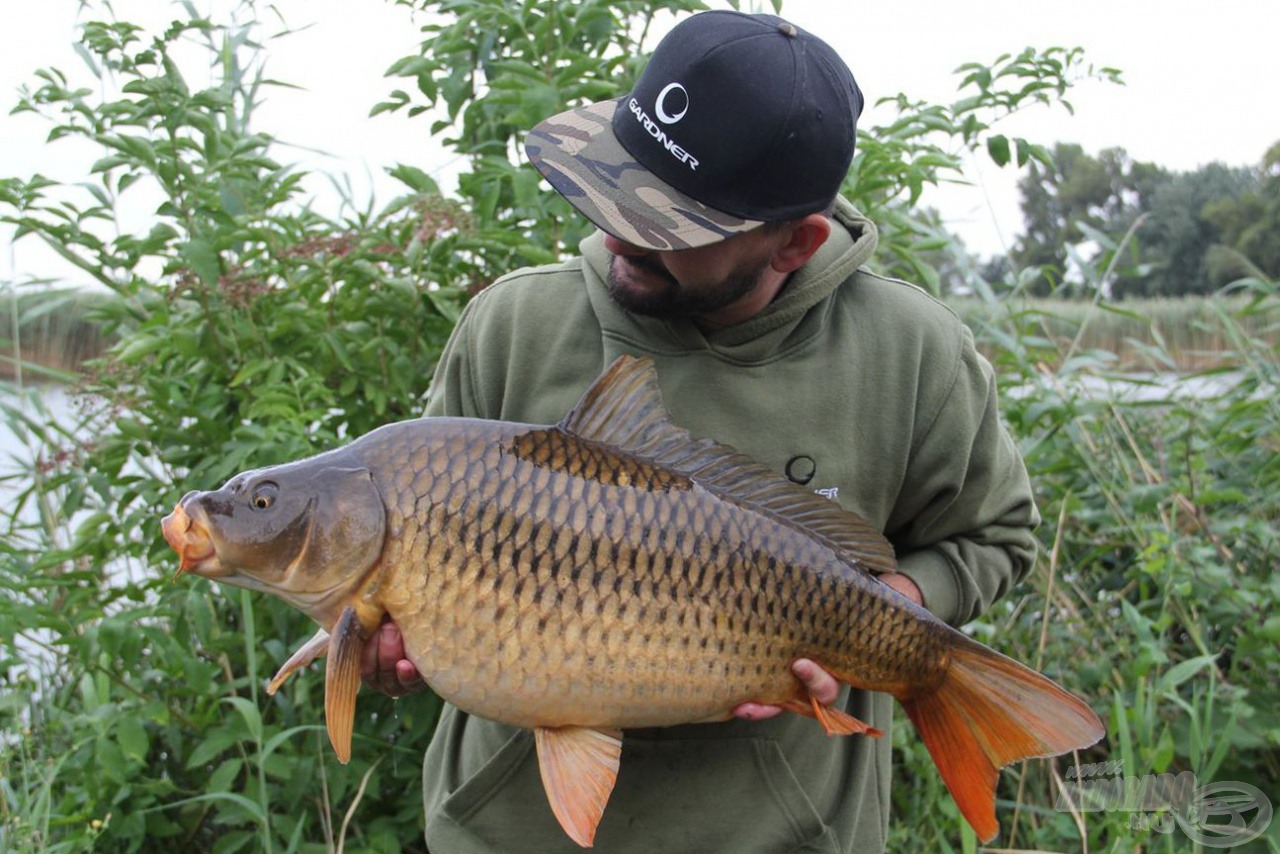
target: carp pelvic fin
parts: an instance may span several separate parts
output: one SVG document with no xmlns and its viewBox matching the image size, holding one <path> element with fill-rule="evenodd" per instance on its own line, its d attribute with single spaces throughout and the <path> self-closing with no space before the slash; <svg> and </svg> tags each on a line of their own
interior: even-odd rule
<svg viewBox="0 0 1280 854">
<path fill-rule="evenodd" d="M 553 813 L 569 837 L 581 847 L 592 847 L 596 830 L 615 783 L 621 755 L 621 731 L 573 726 L 555 728 L 541 727 L 535 728 L 535 740 L 541 776 Z"/>
<path fill-rule="evenodd" d="M 290 657 L 280 668 L 269 683 L 266 690 L 269 695 L 273 695 L 292 673 L 312 663 L 317 659 L 326 655 L 329 649 L 330 637 L 329 632 L 322 628 Z"/>
<path fill-rule="evenodd" d="M 327 730 L 339 762 L 345 764 L 350 760 L 357 692 L 360 687 L 360 658 L 365 636 L 353 606 L 346 606 L 330 636 L 325 687 L 325 714 Z"/>
<path fill-rule="evenodd" d="M 998 835 L 999 827 L 994 810 L 998 769 L 1022 759 L 1053 756 L 1093 745 L 1106 733 L 1101 721 L 1085 702 L 1031 669 L 973 641 L 958 641 L 949 652 L 951 662 L 941 684 L 930 693 L 899 700 L 920 734 L 957 805 L 982 842 L 987 844 Z"/>
<path fill-rule="evenodd" d="M 823 704 L 810 694 L 807 701 L 799 699 L 780 704 L 782 708 L 798 714 L 813 718 L 819 722 L 828 736 L 860 734 L 877 738 L 883 736 L 883 731 L 868 724 L 845 712 Z"/>
</svg>

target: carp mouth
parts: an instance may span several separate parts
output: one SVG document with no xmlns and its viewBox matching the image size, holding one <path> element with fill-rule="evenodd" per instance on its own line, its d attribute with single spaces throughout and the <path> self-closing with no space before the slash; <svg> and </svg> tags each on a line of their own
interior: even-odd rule
<svg viewBox="0 0 1280 854">
<path fill-rule="evenodd" d="M 180 557 L 180 565 L 174 576 L 175 581 L 184 571 L 213 577 L 213 566 L 203 566 L 216 556 L 216 550 L 205 525 L 194 519 L 188 514 L 183 502 L 179 502 L 172 513 L 162 518 L 161 525 L 165 539 Z"/>
</svg>

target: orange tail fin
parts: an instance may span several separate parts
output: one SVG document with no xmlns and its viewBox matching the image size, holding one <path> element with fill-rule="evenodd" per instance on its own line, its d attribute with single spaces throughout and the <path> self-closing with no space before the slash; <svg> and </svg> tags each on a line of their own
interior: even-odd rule
<svg viewBox="0 0 1280 854">
<path fill-rule="evenodd" d="M 963 637 L 951 651 L 951 664 L 940 686 L 931 693 L 901 701 L 904 708 L 920 734 L 960 810 L 984 844 L 1000 832 L 995 813 L 996 783 L 1000 767 L 1023 759 L 1057 755 L 1092 745 L 1104 735 L 1104 725 L 1086 703 L 1040 674 L 976 642 Z"/>
</svg>

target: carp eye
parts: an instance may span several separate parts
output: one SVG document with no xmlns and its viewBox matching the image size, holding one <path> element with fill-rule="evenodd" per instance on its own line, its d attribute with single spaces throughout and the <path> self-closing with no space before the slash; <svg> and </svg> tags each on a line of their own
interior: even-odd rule
<svg viewBox="0 0 1280 854">
<path fill-rule="evenodd" d="M 257 486 L 253 491 L 250 501 L 251 505 L 256 509 L 263 510 L 270 508 L 273 504 L 278 493 L 278 486 L 274 483 L 268 481 Z"/>
</svg>

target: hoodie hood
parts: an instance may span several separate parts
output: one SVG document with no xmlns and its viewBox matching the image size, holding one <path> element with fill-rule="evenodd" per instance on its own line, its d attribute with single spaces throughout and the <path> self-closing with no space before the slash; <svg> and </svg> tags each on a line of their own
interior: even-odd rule
<svg viewBox="0 0 1280 854">
<path fill-rule="evenodd" d="M 819 333 L 824 321 L 823 312 L 811 311 L 869 260 L 876 246 L 875 226 L 844 199 L 839 199 L 834 213 L 832 234 L 809 262 L 792 275 L 776 299 L 761 312 L 741 323 L 718 330 L 704 331 L 687 318 L 666 319 L 642 316 L 624 310 L 611 299 L 605 283 L 612 255 L 604 247 L 603 234 L 595 233 L 580 244 L 589 297 L 605 338 L 623 343 L 632 351 L 664 355 L 710 351 L 723 358 L 742 365 L 768 361 L 795 347 L 799 347 Z"/>
</svg>

